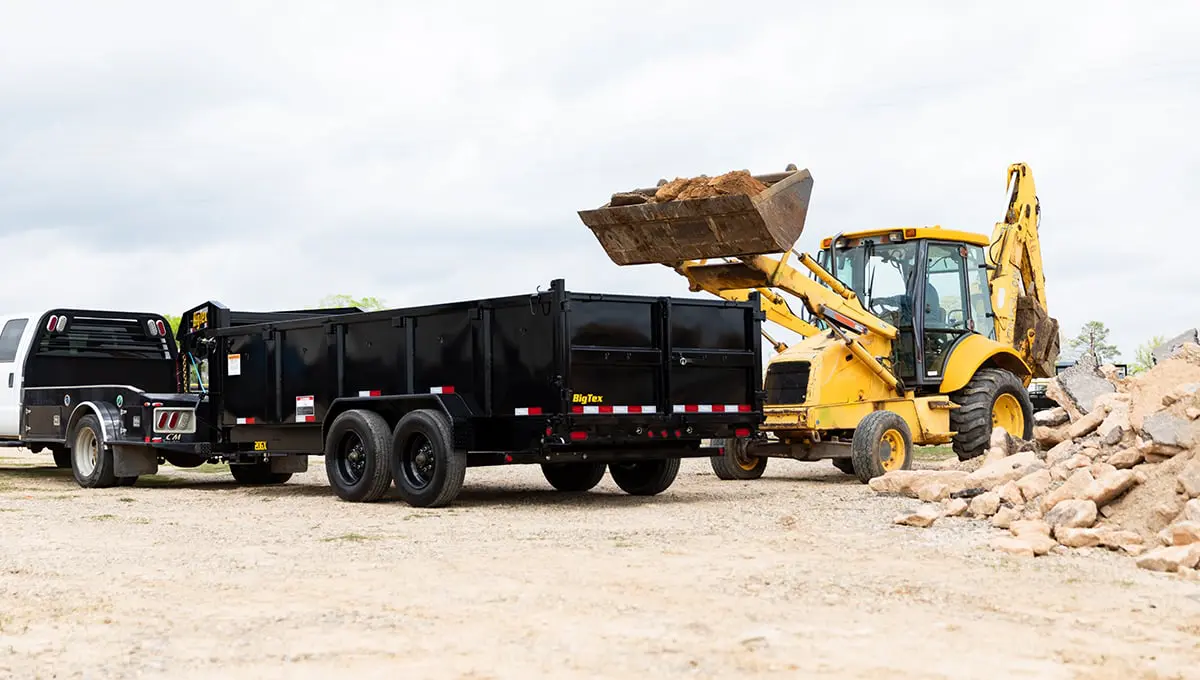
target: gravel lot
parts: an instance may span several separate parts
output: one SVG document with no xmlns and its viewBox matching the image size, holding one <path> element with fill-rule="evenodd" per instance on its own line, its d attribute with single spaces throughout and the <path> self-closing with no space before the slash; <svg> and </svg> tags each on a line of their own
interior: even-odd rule
<svg viewBox="0 0 1200 680">
<path fill-rule="evenodd" d="M 41 455 L 0 449 L 0 676 L 28 678 L 374 678 L 683 677 L 990 678 L 1200 678 L 1200 584 L 1137 569 L 1129 558 L 1095 550 L 1026 560 L 993 553 L 985 544 L 995 529 L 956 518 L 926 530 L 894 526 L 889 520 L 911 501 L 878 497 L 828 465 L 772 461 L 764 480 L 720 483 L 703 460 L 686 462 L 675 487 L 651 500 L 626 496 L 607 480 L 595 492 L 575 497 L 551 491 L 535 466 L 470 470 L 460 501 L 449 510 L 416 510 L 396 500 L 369 505 L 341 503 L 330 493 L 319 457 L 284 487 L 236 488 L 228 475 L 171 469 L 132 488 L 85 492 Z"/>
</svg>

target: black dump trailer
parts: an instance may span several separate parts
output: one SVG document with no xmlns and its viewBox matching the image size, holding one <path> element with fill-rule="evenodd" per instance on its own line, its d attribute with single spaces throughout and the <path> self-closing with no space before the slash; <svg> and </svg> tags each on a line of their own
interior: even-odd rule
<svg viewBox="0 0 1200 680">
<path fill-rule="evenodd" d="M 306 466 L 307 455 L 324 455 L 329 482 L 340 498 L 360 502 L 380 499 L 394 482 L 398 494 L 413 507 L 437 507 L 451 503 L 461 489 L 466 467 L 537 462 L 551 486 L 566 492 L 592 489 L 608 471 L 619 488 L 633 495 L 655 495 L 673 484 L 681 458 L 718 455 L 720 450 L 702 446 L 702 440 L 752 437 L 762 419 L 760 312 L 757 298 L 744 302 L 568 292 L 559 279 L 547 290 L 524 295 L 382 311 L 310 314 L 235 312 L 214 301 L 187 310 L 180 320 L 181 376 L 189 391 L 199 393 L 197 440 L 209 441 L 214 452 L 262 483 L 277 481 Z"/>
</svg>

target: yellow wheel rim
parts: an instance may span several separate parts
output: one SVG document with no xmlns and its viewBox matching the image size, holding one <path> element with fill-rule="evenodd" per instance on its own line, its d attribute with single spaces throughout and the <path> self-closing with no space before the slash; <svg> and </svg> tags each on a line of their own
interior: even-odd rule
<svg viewBox="0 0 1200 680">
<path fill-rule="evenodd" d="M 1001 427 L 1011 435 L 1018 437 L 1024 437 L 1024 414 L 1019 401 L 1014 395 L 1005 393 L 999 396 L 995 402 L 992 411 L 992 421 L 993 427 Z"/>
<path fill-rule="evenodd" d="M 732 457 L 737 466 L 743 470 L 748 471 L 753 471 L 758 463 L 757 457 L 745 456 L 743 451 L 739 449 L 743 448 L 735 445 L 732 449 Z"/>
<path fill-rule="evenodd" d="M 882 434 L 879 455 L 882 468 L 886 471 L 901 469 L 905 463 L 906 453 L 904 437 L 898 430 L 890 429 Z"/>
</svg>

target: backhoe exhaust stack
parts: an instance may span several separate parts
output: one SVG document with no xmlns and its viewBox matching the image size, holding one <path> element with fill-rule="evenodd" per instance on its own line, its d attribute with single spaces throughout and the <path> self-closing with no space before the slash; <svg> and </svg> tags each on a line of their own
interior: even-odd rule
<svg viewBox="0 0 1200 680">
<path fill-rule="evenodd" d="M 751 176 L 746 171 L 733 172 L 711 179 L 704 177 L 660 183 L 659 187 L 616 193 L 609 204 L 596 209 L 579 211 L 580 218 L 592 231 L 612 261 L 618 265 L 661 263 L 670 264 L 691 260 L 748 256 L 791 251 L 803 231 L 813 182 L 810 172 L 791 165 L 785 173 Z"/>
</svg>

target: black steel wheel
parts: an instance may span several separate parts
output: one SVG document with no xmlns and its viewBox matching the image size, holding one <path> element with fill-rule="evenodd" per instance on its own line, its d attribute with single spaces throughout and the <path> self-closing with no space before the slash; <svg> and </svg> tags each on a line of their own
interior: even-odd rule
<svg viewBox="0 0 1200 680">
<path fill-rule="evenodd" d="M 73 429 L 70 439 L 71 445 L 71 465 L 74 477 L 80 486 L 86 488 L 109 488 L 118 484 L 114 471 L 115 464 L 111 447 L 104 441 L 103 432 L 98 419 L 95 415 L 89 414 L 81 417 Z"/>
<path fill-rule="evenodd" d="M 762 457 L 747 455 L 748 440 L 739 438 L 731 440 L 715 440 L 716 445 L 724 448 L 724 455 L 711 456 L 709 460 L 712 468 L 717 477 L 722 480 L 750 480 L 762 478 L 769 459 Z"/>
<path fill-rule="evenodd" d="M 269 461 L 262 461 L 250 464 L 230 464 L 230 471 L 237 483 L 248 485 L 274 485 L 286 483 L 291 477 L 292 473 L 281 473 L 271 472 Z"/>
<path fill-rule="evenodd" d="M 665 459 L 617 463 L 609 463 L 609 472 L 616 485 L 628 494 L 646 496 L 659 494 L 671 486 L 677 477 L 680 465 L 680 458 L 669 458 Z"/>
<path fill-rule="evenodd" d="M 331 425 L 326 437 L 325 450 L 325 461 L 327 476 L 331 486 L 341 499 L 353 502 L 369 502 L 377 500 L 386 494 L 391 481 L 390 459 L 391 449 L 391 431 L 385 419 L 375 412 L 355 408 L 338 415 Z"/>
<path fill-rule="evenodd" d="M 397 425 L 392 440 L 392 476 L 399 494 L 406 502 L 415 507 L 441 507 L 449 504 L 458 496 L 465 478 L 466 460 L 465 453 L 454 449 L 450 421 L 440 412 L 423 408 L 405 415 Z"/>
<path fill-rule="evenodd" d="M 545 479 L 556 489 L 565 492 L 586 492 L 598 485 L 603 478 L 606 471 L 605 463 L 583 462 L 553 463 L 540 465 Z"/>
</svg>

